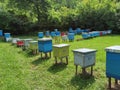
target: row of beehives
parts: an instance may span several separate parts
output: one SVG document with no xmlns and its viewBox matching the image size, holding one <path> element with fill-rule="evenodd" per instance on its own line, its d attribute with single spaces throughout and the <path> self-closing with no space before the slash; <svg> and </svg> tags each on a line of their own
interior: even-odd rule
<svg viewBox="0 0 120 90">
<path fill-rule="evenodd" d="M 100 31 L 91 31 L 88 29 L 84 29 L 86 30 L 78 28 L 74 30 L 71 28 L 69 28 L 69 33 L 80 34 L 82 34 L 82 38 L 85 39 L 91 38 L 104 35 L 111 34 L 112 32 L 112 30 L 108 30 Z"/>
<path fill-rule="evenodd" d="M 49 37 L 50 36 L 56 39 L 54 40 L 56 41 L 60 41 L 60 35 L 63 41 L 65 41 L 70 40 L 68 41 L 73 41 L 74 40 L 74 36 L 75 34 L 79 34 L 82 33 L 82 35 L 83 39 L 87 39 L 88 38 L 100 36 L 108 34 L 111 34 L 112 30 L 100 31 L 95 31 L 89 32 L 89 30 L 82 30 L 79 28 L 75 29 L 77 30 L 72 30 L 72 28 L 69 28 L 69 32 L 61 32 L 57 30 L 59 29 L 53 29 L 55 30 L 51 32 L 47 31 L 45 32 L 45 36 Z M 4 33 L 4 37 L 6 38 L 3 38 L 7 41 L 10 41 L 11 39 L 10 33 Z M 44 33 L 42 32 L 38 32 L 38 36 L 39 38 L 43 38 L 44 37 Z M 4 31 L 0 30 L 0 36 L 3 36 L 3 32 Z"/>
<path fill-rule="evenodd" d="M 71 30 L 68 32 L 63 32 L 57 31 L 57 28 L 56 31 L 52 31 L 50 34 L 49 31 L 46 31 L 45 36 L 50 36 L 56 39 L 54 40 L 56 41 L 60 41 L 60 35 L 62 39 L 64 41 L 70 40 L 68 41 L 73 41 L 74 40 L 74 36 L 77 34 L 72 30 Z M 82 32 L 82 38 L 85 39 L 91 38 L 99 36 L 108 35 L 106 34 L 111 34 L 112 32 L 112 30 L 100 31 L 91 31 L 93 32 L 83 31 L 79 31 L 80 29 L 77 30 L 81 33 Z M 38 32 L 38 36 L 39 38 L 43 38 L 44 37 L 44 33 L 42 32 Z"/>
<path fill-rule="evenodd" d="M 49 56 L 48 55 L 47 53 L 49 53 L 51 58 L 51 53 L 53 50 L 53 55 L 55 59 L 55 62 L 57 65 L 58 61 L 56 60 L 60 59 L 61 61 L 61 63 L 64 58 L 66 59 L 66 64 L 68 64 L 69 48 L 70 45 L 66 44 L 62 44 L 54 45 L 52 43 L 52 39 L 50 38 L 42 38 L 37 41 L 33 41 L 33 39 L 26 39 L 12 38 L 12 43 L 23 48 L 24 46 L 24 49 L 29 49 L 29 48 L 33 50 L 33 51 L 38 50 L 41 54 L 41 56 L 43 52 L 45 54 L 45 58 Z M 106 75 L 109 79 L 109 88 L 111 88 L 111 77 L 115 78 L 115 83 L 118 84 L 118 80 L 120 80 L 120 46 L 114 46 L 110 47 L 107 47 L 106 50 Z M 95 65 L 96 50 L 95 49 L 81 48 L 82 49 L 77 49 L 73 50 L 74 56 L 74 63 L 76 67 L 76 75 L 77 73 L 77 68 L 79 64 L 82 68 L 82 73 L 85 74 L 86 74 L 86 68 L 90 66 L 91 66 L 91 76 L 93 73 L 93 65 Z M 10 38 L 10 33 L 6 33 L 5 35 L 4 33 L 4 37 L 6 38 Z M 7 34 L 7 37 L 6 35 Z"/>
<path fill-rule="evenodd" d="M 84 39 L 91 38 L 99 36 L 108 35 L 106 34 L 111 34 L 112 32 L 112 30 L 107 30 L 105 31 L 94 31 L 86 33 L 82 33 L 82 36 Z"/>
<path fill-rule="evenodd" d="M 66 64 L 68 64 L 69 48 L 70 45 L 68 44 L 61 44 L 53 45 L 52 43 L 52 39 L 50 38 L 41 38 L 41 40 L 40 38 L 36 44 L 38 45 L 38 51 L 41 53 L 41 57 L 42 57 L 42 53 L 46 54 L 45 55 L 45 59 L 46 58 L 48 57 L 48 53 L 49 53 L 51 58 L 51 53 L 53 50 L 53 56 L 55 59 L 55 64 L 59 63 L 58 62 L 58 59 L 60 59 L 60 62 L 61 64 L 65 57 L 66 61 Z M 109 82 L 109 88 L 111 88 L 111 77 L 115 78 L 115 83 L 118 84 L 118 80 L 120 80 L 120 46 L 110 46 L 112 47 L 107 47 L 106 50 L 106 75 L 109 79 L 108 78 Z M 76 67 L 76 75 L 77 73 L 78 65 L 80 65 L 82 69 L 82 74 L 85 75 L 86 75 L 86 69 L 87 67 L 91 67 L 91 75 L 93 75 L 93 65 L 95 65 L 96 55 L 96 51 L 98 50 L 86 48 L 81 48 L 79 49 L 75 49 L 73 50 L 74 58 L 74 63 Z M 27 42 L 29 43 L 31 47 L 31 45 L 35 45 L 34 43 L 30 43 L 31 41 Z M 31 49 L 36 50 L 37 48 L 33 48 Z"/>
</svg>

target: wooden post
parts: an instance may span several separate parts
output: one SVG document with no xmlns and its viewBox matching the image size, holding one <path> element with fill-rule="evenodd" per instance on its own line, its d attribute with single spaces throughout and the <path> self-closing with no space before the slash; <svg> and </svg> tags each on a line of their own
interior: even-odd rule
<svg viewBox="0 0 120 90">
<path fill-rule="evenodd" d="M 91 77 L 93 74 L 93 66 L 91 66 Z"/>
<path fill-rule="evenodd" d="M 62 64 L 62 58 L 60 59 L 61 61 Z"/>
<path fill-rule="evenodd" d="M 49 57 L 48 56 L 46 52 L 45 54 L 45 58 Z"/>
<path fill-rule="evenodd" d="M 111 77 L 109 77 L 108 80 L 108 88 L 111 90 Z"/>
<path fill-rule="evenodd" d="M 77 66 L 76 64 L 76 70 L 75 74 L 77 75 L 78 64 Z"/>
<path fill-rule="evenodd" d="M 86 68 L 82 68 L 82 74 L 85 75 L 86 73 Z"/>
<path fill-rule="evenodd" d="M 68 55 L 66 58 L 66 63 L 68 66 Z"/>
<path fill-rule="evenodd" d="M 55 57 L 55 64 L 57 64 L 57 57 Z"/>
<path fill-rule="evenodd" d="M 51 59 L 51 52 L 49 54 Z"/>
<path fill-rule="evenodd" d="M 115 80 L 115 84 L 117 85 L 118 84 L 118 80 L 116 78 Z"/>
<path fill-rule="evenodd" d="M 41 53 L 41 59 L 42 57 L 42 51 Z"/>
<path fill-rule="evenodd" d="M 37 48 L 36 50 L 36 54 L 38 54 Z"/>
</svg>

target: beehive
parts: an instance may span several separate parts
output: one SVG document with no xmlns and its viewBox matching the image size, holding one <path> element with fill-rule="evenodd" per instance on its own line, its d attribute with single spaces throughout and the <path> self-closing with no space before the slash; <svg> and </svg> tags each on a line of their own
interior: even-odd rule
<svg viewBox="0 0 120 90">
<path fill-rule="evenodd" d="M 107 77 L 112 77 L 118 79 L 120 79 L 120 46 L 110 46 L 112 47 L 108 47 L 104 50 L 106 50 L 106 73 Z"/>
<path fill-rule="evenodd" d="M 0 30 L 0 36 L 3 36 L 3 30 Z"/>
<path fill-rule="evenodd" d="M 34 39 L 23 39 L 24 43 L 24 46 L 27 47 L 29 46 L 29 42 L 33 40 Z"/>
<path fill-rule="evenodd" d="M 74 33 L 68 33 L 68 39 L 72 41 L 73 39 L 74 41 Z"/>
<path fill-rule="evenodd" d="M 73 50 L 74 56 L 74 63 L 75 65 L 79 65 L 83 68 L 94 65 L 95 64 L 95 60 L 96 50 L 94 49 L 80 48 L 82 49 L 77 49 Z"/>
<path fill-rule="evenodd" d="M 48 38 L 50 36 L 50 32 L 49 31 L 45 31 L 47 32 L 45 33 Z"/>
<path fill-rule="evenodd" d="M 18 39 L 17 42 L 17 46 L 20 47 L 24 45 L 23 39 Z"/>
<path fill-rule="evenodd" d="M 19 38 L 12 38 L 12 44 L 17 44 L 17 40 L 19 40 Z"/>
<path fill-rule="evenodd" d="M 56 45 L 53 45 L 53 56 L 56 57 L 60 58 L 64 57 L 69 56 L 69 46 L 71 45 L 67 44 L 60 44 Z"/>
<path fill-rule="evenodd" d="M 50 38 L 43 38 L 38 40 L 38 44 L 39 52 L 44 52 L 45 53 L 53 51 L 52 50 L 52 39 Z"/>
<path fill-rule="evenodd" d="M 55 37 L 56 36 L 55 32 L 52 31 L 51 33 L 51 37 Z"/>
<path fill-rule="evenodd" d="M 39 38 L 43 38 L 44 37 L 44 33 L 42 32 L 38 32 L 38 36 Z"/>
<path fill-rule="evenodd" d="M 31 41 L 29 42 L 30 46 L 30 49 L 35 50 L 33 49 L 38 49 L 38 41 Z"/>
<path fill-rule="evenodd" d="M 10 38 L 11 37 L 10 33 L 4 33 L 4 37 L 6 38 Z"/>
</svg>

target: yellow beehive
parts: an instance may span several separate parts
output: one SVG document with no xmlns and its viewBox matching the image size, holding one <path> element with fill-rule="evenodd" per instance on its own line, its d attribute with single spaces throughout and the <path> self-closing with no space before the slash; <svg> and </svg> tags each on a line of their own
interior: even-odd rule
<svg viewBox="0 0 120 90">
<path fill-rule="evenodd" d="M 61 37 L 59 36 L 55 36 L 54 39 L 55 39 L 55 43 L 58 44 L 60 43 L 61 39 Z"/>
<path fill-rule="evenodd" d="M 29 42 L 30 46 L 30 49 L 35 50 L 33 49 L 38 49 L 38 41 L 31 41 Z"/>
<path fill-rule="evenodd" d="M 53 45 L 53 56 L 56 57 L 60 58 L 64 57 L 69 56 L 69 46 L 71 45 L 67 44 L 60 44 L 56 45 Z"/>
</svg>

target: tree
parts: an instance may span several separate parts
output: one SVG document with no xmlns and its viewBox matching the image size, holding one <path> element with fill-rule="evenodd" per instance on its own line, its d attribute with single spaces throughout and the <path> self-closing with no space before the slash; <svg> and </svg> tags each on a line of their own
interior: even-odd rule
<svg viewBox="0 0 120 90">
<path fill-rule="evenodd" d="M 34 15 L 37 19 L 37 21 L 39 24 L 44 21 L 48 18 L 48 10 L 50 7 L 49 1 L 47 0 L 9 0 L 9 3 L 8 4 L 10 8 L 17 10 L 17 8 L 20 12 L 20 10 L 24 12 L 22 13 L 26 12 L 24 13 L 29 13 L 30 15 Z"/>
</svg>

